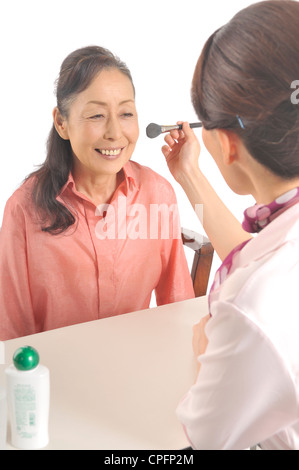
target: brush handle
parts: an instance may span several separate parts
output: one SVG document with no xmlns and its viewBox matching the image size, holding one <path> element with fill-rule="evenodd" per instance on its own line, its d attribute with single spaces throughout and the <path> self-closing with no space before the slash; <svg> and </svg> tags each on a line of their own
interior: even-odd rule
<svg viewBox="0 0 299 470">
<path fill-rule="evenodd" d="M 201 128 L 203 126 L 202 122 L 197 122 L 195 123 L 191 123 L 188 125 L 192 128 Z M 182 124 L 181 127 L 182 129 Z"/>
<path fill-rule="evenodd" d="M 171 125 L 169 126 L 161 126 L 161 133 L 171 132 L 169 131 L 173 130 L 180 130 L 182 129 L 182 125 Z M 202 123 L 200 122 L 196 122 L 198 123 L 191 123 L 189 124 L 191 128 L 195 128 L 202 127 Z"/>
<path fill-rule="evenodd" d="M 180 130 L 182 129 L 182 125 L 162 126 L 159 125 L 154 123 L 152 123 L 147 126 L 146 130 L 146 134 L 149 138 L 153 138 L 157 137 L 162 133 L 170 132 L 172 130 Z M 191 128 L 202 127 L 202 123 L 200 122 L 196 122 L 198 123 L 193 123 L 189 124 Z"/>
</svg>

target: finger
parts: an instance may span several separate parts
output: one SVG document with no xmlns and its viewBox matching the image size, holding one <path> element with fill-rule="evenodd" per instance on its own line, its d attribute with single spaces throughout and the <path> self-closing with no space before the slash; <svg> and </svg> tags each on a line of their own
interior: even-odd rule
<svg viewBox="0 0 299 470">
<path fill-rule="evenodd" d="M 178 140 L 180 140 L 185 139 L 185 135 L 183 130 L 180 130 L 179 132 L 179 136 Z"/>
<path fill-rule="evenodd" d="M 164 139 L 166 143 L 167 143 L 169 147 L 173 147 L 176 143 L 175 139 L 173 138 L 171 134 L 167 134 Z"/>
<path fill-rule="evenodd" d="M 180 135 L 180 133 L 181 131 L 175 129 L 171 131 L 170 130 L 170 134 L 174 140 L 175 140 L 179 139 Z"/>
<path fill-rule="evenodd" d="M 209 316 L 211 315 L 208 315 L 202 318 L 200 324 L 201 322 L 201 326 L 204 331 L 207 324 L 211 317 Z"/>
<path fill-rule="evenodd" d="M 182 132 L 185 134 L 186 138 L 190 138 L 195 137 L 195 135 L 193 129 L 192 130 L 188 122 L 184 122 L 182 125 Z"/>
<path fill-rule="evenodd" d="M 197 340 L 200 332 L 201 324 L 199 323 L 193 326 L 193 337 L 194 341 L 196 338 Z"/>
<path fill-rule="evenodd" d="M 209 313 L 207 316 L 206 314 L 203 318 L 202 316 L 202 320 L 205 324 L 206 323 L 210 320 L 211 317 Z"/>
<path fill-rule="evenodd" d="M 176 138 L 180 139 L 184 139 L 185 135 L 183 129 L 180 130 L 176 132 L 178 132 L 178 137 Z M 182 121 L 178 121 L 177 124 L 183 126 L 184 122 Z"/>
<path fill-rule="evenodd" d="M 207 323 L 210 319 L 210 315 L 205 315 L 207 316 L 202 317 L 200 321 L 197 324 L 193 325 L 193 331 L 195 332 L 200 329 L 205 328 L 205 327 Z"/>
<path fill-rule="evenodd" d="M 163 154 L 165 158 L 167 158 L 171 152 L 171 150 L 168 145 L 163 145 L 161 149 Z"/>
</svg>

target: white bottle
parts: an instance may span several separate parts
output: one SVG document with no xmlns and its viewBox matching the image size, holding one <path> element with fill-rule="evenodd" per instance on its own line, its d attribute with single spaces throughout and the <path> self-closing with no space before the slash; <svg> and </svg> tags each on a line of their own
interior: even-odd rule
<svg viewBox="0 0 299 470">
<path fill-rule="evenodd" d="M 6 397 L 6 393 L 5 388 L 4 388 L 0 386 L 0 450 L 5 450 L 6 446 L 6 442 L 7 422 L 7 412 Z"/>
<path fill-rule="evenodd" d="M 35 349 L 29 346 L 25 346 L 17 350 L 13 357 L 13 364 L 6 369 L 7 395 L 8 407 L 11 426 L 11 444 L 15 447 L 24 450 L 31 450 L 40 449 L 46 447 L 49 441 L 48 426 L 49 416 L 50 386 L 49 371 L 47 367 L 39 364 L 39 354 Z"/>
</svg>

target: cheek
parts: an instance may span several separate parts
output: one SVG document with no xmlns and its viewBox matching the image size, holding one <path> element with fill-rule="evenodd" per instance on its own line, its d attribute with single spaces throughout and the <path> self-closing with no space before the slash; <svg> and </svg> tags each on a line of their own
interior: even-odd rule
<svg viewBox="0 0 299 470">
<path fill-rule="evenodd" d="M 77 146 L 83 146 L 91 144 L 97 140 L 99 136 L 99 132 L 96 132 L 95 126 L 91 125 L 88 122 L 87 124 L 83 124 L 75 127 L 71 130 L 70 134 L 70 138 L 71 144 L 73 144 Z"/>
<path fill-rule="evenodd" d="M 123 133 L 124 133 L 131 144 L 136 144 L 137 141 L 139 137 L 139 127 L 138 120 L 133 121 L 135 122 L 125 123 L 125 124 L 123 128 Z"/>
<path fill-rule="evenodd" d="M 139 136 L 139 131 L 137 132 L 135 132 L 132 138 L 132 141 L 131 141 L 134 146 L 135 146 L 138 140 Z"/>
</svg>

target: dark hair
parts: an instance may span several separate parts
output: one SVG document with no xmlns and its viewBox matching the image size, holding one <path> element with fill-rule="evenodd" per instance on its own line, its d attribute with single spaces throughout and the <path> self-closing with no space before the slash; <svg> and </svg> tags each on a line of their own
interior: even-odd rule
<svg viewBox="0 0 299 470">
<path fill-rule="evenodd" d="M 45 161 L 38 170 L 27 177 L 34 177 L 33 199 L 42 227 L 42 231 L 48 232 L 52 234 L 60 234 L 76 222 L 75 215 L 65 206 L 56 199 L 67 180 L 72 166 L 73 159 L 70 141 L 61 138 L 53 125 L 47 141 L 47 156 Z M 73 51 L 62 63 L 59 76 L 56 83 L 57 106 L 62 116 L 68 117 L 69 109 L 72 102 L 78 94 L 86 89 L 99 72 L 108 68 L 116 68 L 130 79 L 135 93 L 132 77 L 127 66 L 108 50 L 97 46 L 90 46 Z"/>
<path fill-rule="evenodd" d="M 229 23 L 217 30 L 207 41 L 196 66 L 192 86 L 192 100 L 195 111 L 206 129 L 220 128 L 232 130 L 239 135 L 252 157 L 276 174 L 283 178 L 289 179 L 299 175 L 299 106 L 291 102 L 291 83 L 299 77 L 299 3 L 291 0 L 271 0 L 253 4 L 236 14 Z M 236 116 L 242 118 L 243 129 Z"/>
</svg>

